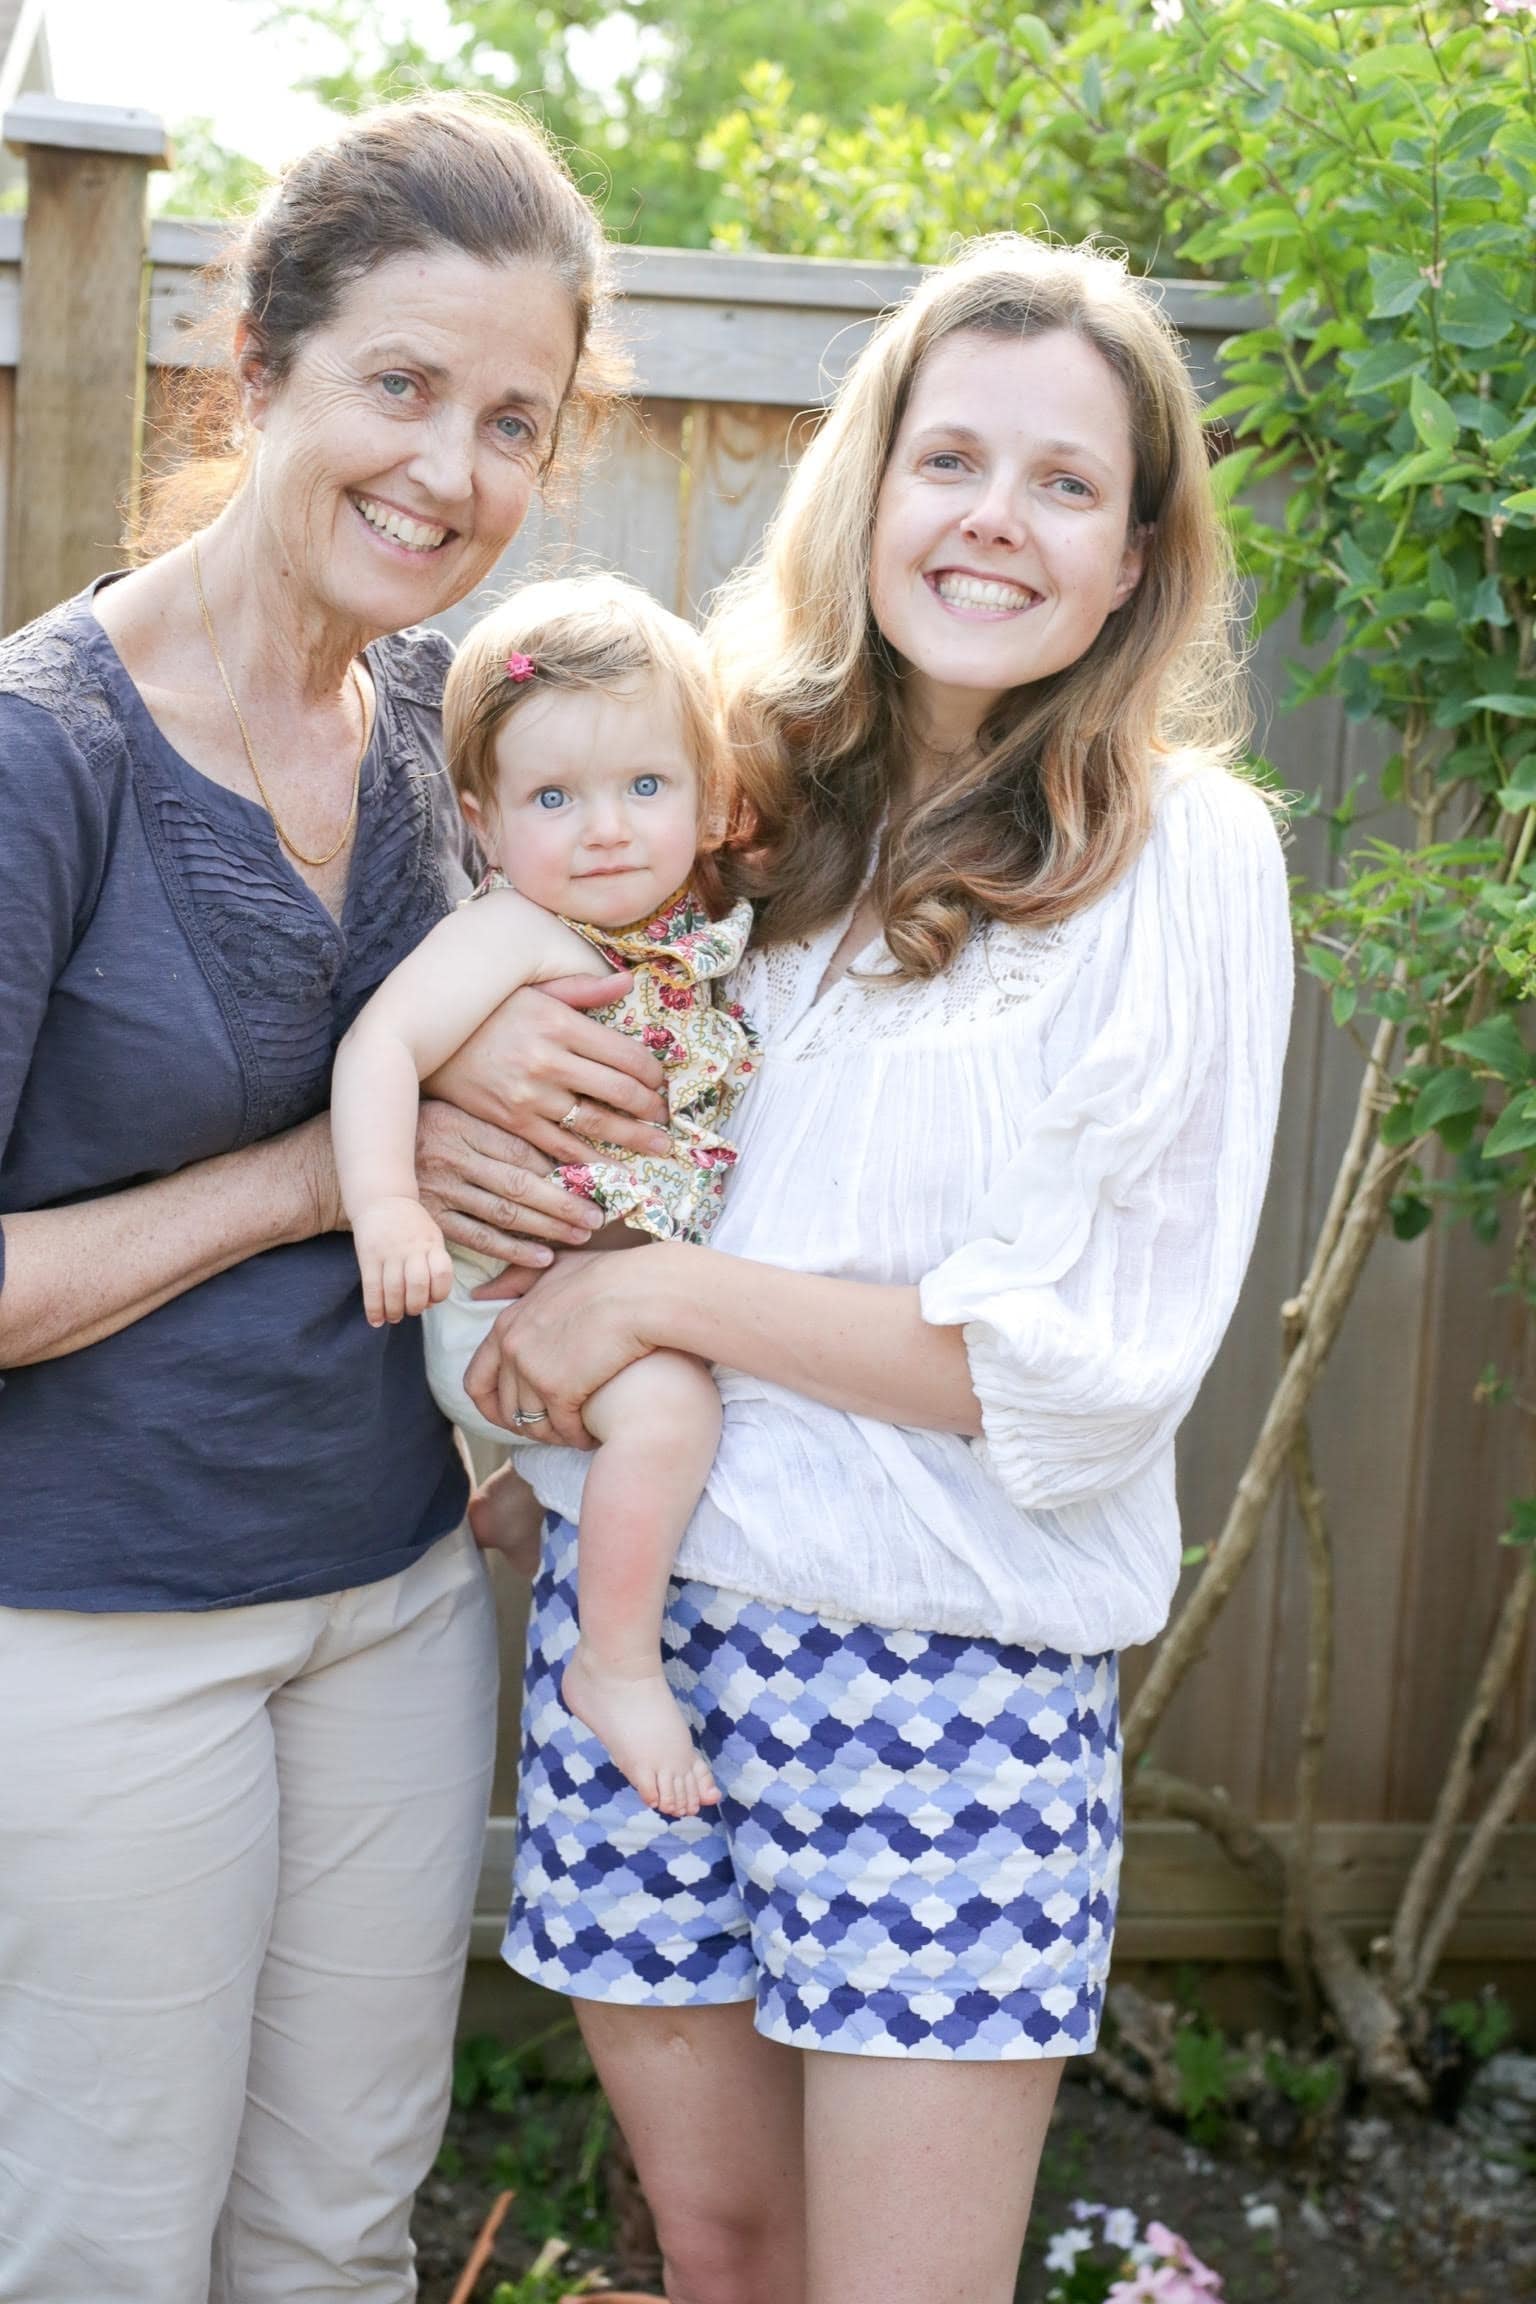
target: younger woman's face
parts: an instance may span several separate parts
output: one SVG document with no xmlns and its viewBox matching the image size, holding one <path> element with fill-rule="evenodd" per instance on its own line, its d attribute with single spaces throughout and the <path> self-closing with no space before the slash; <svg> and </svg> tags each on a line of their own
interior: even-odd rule
<svg viewBox="0 0 1536 2304">
<path fill-rule="evenodd" d="M 881 485 L 871 548 L 870 597 L 876 624 L 906 666 L 906 688 L 924 738 L 945 750 L 967 743 L 1003 694 L 1064 669 L 1082 656 L 1140 579 L 1144 550 L 1131 522 L 1135 468 L 1127 403 L 1120 381 L 1094 346 L 1073 332 L 1058 330 L 1030 337 L 966 331 L 942 339 L 919 368 Z"/>
<path fill-rule="evenodd" d="M 483 809 L 467 794 L 462 805 L 484 852 L 520 893 L 547 910 L 600 927 L 618 927 L 648 918 L 688 880 L 700 839 L 700 783 L 686 748 L 678 702 L 670 683 L 654 675 L 620 688 L 590 692 L 557 690 L 527 699 L 502 725 L 495 743 L 497 778 L 494 808 Z"/>
</svg>

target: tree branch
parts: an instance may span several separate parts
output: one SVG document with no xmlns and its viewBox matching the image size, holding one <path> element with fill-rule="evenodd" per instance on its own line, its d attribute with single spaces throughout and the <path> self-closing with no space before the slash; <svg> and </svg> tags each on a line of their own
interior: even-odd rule
<svg viewBox="0 0 1536 2304">
<path fill-rule="evenodd" d="M 1500 1835 L 1516 1813 L 1529 1784 L 1536 1779 L 1536 1732 L 1534 1730 L 1503 1776 L 1454 1869 L 1421 1945 L 1411 1984 L 1412 1999 L 1419 2001 L 1427 1990 L 1452 1929 L 1491 1861 Z"/>
<path fill-rule="evenodd" d="M 1507 1686 L 1520 1656 L 1536 1586 L 1536 1574 L 1522 1563 L 1505 1598 L 1470 1702 L 1467 1708 L 1425 1836 L 1401 1895 L 1390 1936 L 1389 1975 L 1394 1992 L 1405 2002 L 1417 1998 L 1422 1988 L 1414 1982 L 1422 1966 L 1430 1905 L 1470 1792 L 1475 1765 L 1489 1721 Z"/>
<path fill-rule="evenodd" d="M 1305 1309 L 1295 1347 L 1284 1369 L 1218 1539 L 1193 1594 L 1162 1643 L 1125 1723 L 1126 1768 L 1134 1769 L 1178 1688 L 1203 1652 L 1212 1627 L 1254 1549 L 1313 1391 L 1334 1343 L 1411 1147 L 1385 1148 L 1377 1138 L 1368 1154 L 1330 1256 L 1316 1256 L 1294 1304 Z"/>
<path fill-rule="evenodd" d="M 1322 1493 L 1316 1478 L 1308 1423 L 1303 1417 L 1291 1454 L 1292 1481 L 1307 1538 L 1308 1580 L 1308 1638 L 1306 1698 L 1296 1773 L 1292 1833 L 1287 1853 L 1285 1895 L 1281 1924 L 1281 1954 L 1294 1983 L 1305 2022 L 1310 2026 L 1315 2017 L 1315 1996 L 1307 1946 L 1316 1921 L 1315 1848 L 1320 1786 L 1330 1716 L 1333 1666 L 1334 1602 L 1333 1554 Z"/>
</svg>

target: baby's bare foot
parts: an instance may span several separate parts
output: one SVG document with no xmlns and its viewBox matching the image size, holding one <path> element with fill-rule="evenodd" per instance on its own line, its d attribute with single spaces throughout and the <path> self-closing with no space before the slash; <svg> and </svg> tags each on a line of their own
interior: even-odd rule
<svg viewBox="0 0 1536 2304">
<path fill-rule="evenodd" d="M 541 1545 L 542 1511 L 522 1480 L 504 1469 L 471 1496 L 467 1514 L 474 1540 L 482 1549 L 499 1551 L 518 1573 L 531 1579 L 538 1573 Z"/>
<path fill-rule="evenodd" d="M 561 1692 L 570 1711 L 595 1733 L 645 1804 L 673 1817 L 697 1814 L 701 1806 L 718 1802 L 720 1795 L 708 1766 L 694 1746 L 680 1708 L 660 1668 L 632 1679 L 596 1667 L 580 1641 L 565 1669 Z"/>
</svg>

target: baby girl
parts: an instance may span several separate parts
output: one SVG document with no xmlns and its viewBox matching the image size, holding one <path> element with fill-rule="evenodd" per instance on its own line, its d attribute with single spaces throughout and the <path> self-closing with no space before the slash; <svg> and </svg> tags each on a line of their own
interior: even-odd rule
<svg viewBox="0 0 1536 2304">
<path fill-rule="evenodd" d="M 637 1234 L 702 1241 L 712 1227 L 735 1150 L 719 1135 L 754 1068 L 752 1033 L 717 985 L 743 954 L 751 924 L 748 905 L 726 909 L 707 839 L 720 758 L 707 661 L 694 631 L 620 578 L 591 576 L 527 586 L 470 630 L 445 690 L 446 754 L 460 804 L 491 868 L 476 895 L 443 920 L 387 979 L 353 1024 L 337 1056 L 331 1114 L 341 1188 L 373 1324 L 427 1312 L 427 1368 L 437 1399 L 465 1430 L 502 1443 L 520 1437 L 487 1424 L 463 1392 L 463 1370 L 500 1307 L 471 1293 L 500 1267 L 448 1246 L 418 1197 L 413 1158 L 419 1087 L 516 988 L 592 970 L 593 956 L 634 976 L 634 988 L 600 1015 L 644 1040 L 666 1069 L 672 1155 L 631 1155 L 595 1145 L 591 1162 L 557 1171 L 557 1179 L 620 1221 L 594 1245 L 632 1245 Z M 679 1352 L 658 1351 L 631 1364 L 590 1398 L 582 1416 L 597 1446 L 585 1482 L 579 1529 L 579 1643 L 564 1674 L 563 1695 L 649 1806 L 689 1815 L 719 1795 L 662 1671 L 659 1633 L 674 1553 L 705 1484 L 719 1436 L 720 1401 L 707 1366 Z M 477 1534 L 494 1541 L 503 1517 L 510 1551 L 517 1509 L 509 1467 L 490 1482 L 477 1507 Z"/>
</svg>

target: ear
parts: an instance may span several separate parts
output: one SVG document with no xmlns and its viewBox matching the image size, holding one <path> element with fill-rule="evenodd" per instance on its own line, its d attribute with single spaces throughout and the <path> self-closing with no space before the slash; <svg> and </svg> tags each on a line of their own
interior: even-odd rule
<svg viewBox="0 0 1536 2304">
<path fill-rule="evenodd" d="M 479 844 L 484 848 L 487 842 L 486 823 L 486 812 L 474 794 L 467 791 L 459 794 L 459 806 L 462 814 Z"/>
<path fill-rule="evenodd" d="M 274 388 L 259 337 L 248 320 L 242 318 L 236 325 L 234 348 L 234 367 L 243 416 L 253 429 L 261 430 L 271 404 Z"/>
<path fill-rule="evenodd" d="M 1153 531 L 1149 524 L 1143 524 L 1130 531 L 1121 563 L 1112 600 L 1112 610 L 1120 607 L 1130 598 L 1139 583 L 1144 570 L 1147 551 Z"/>
</svg>

